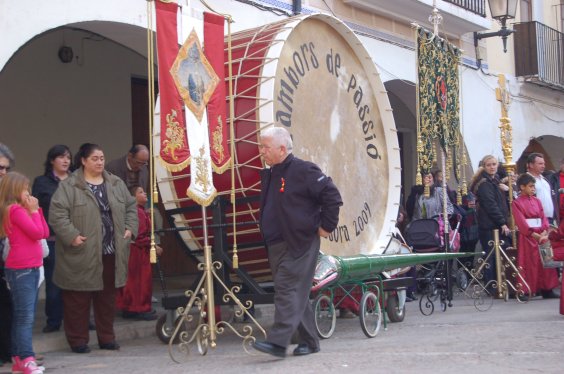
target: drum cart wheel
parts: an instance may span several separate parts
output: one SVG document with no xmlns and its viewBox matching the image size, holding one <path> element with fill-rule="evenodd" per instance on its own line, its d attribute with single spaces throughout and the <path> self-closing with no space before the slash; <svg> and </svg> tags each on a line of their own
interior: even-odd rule
<svg viewBox="0 0 564 374">
<path fill-rule="evenodd" d="M 360 302 L 360 315 L 359 313 L 361 327 L 363 331 L 367 337 L 372 338 L 376 336 L 380 328 L 382 319 L 382 313 L 378 297 L 371 291 L 366 291 L 363 295 Z"/>
<path fill-rule="evenodd" d="M 171 338 L 176 326 L 179 321 L 181 317 L 177 316 L 173 323 L 167 321 L 167 319 L 169 312 L 167 312 L 159 317 L 156 323 L 156 334 L 159 340 L 165 344 L 169 344 Z M 177 334 L 174 341 L 175 345 L 179 340 L 179 334 Z M 174 315 L 177 315 L 173 311 L 169 311 Z"/>
<path fill-rule="evenodd" d="M 313 301 L 314 316 L 315 320 L 315 324 L 319 337 L 325 339 L 330 338 L 333 333 L 335 329 L 336 323 L 336 313 L 334 305 L 330 297 L 324 294 L 319 294 Z"/>
<path fill-rule="evenodd" d="M 405 317 L 405 301 L 402 308 L 400 310 L 399 292 L 403 291 L 397 291 L 396 293 L 390 294 L 387 299 L 386 310 L 388 317 L 391 322 L 402 322 Z"/>
</svg>

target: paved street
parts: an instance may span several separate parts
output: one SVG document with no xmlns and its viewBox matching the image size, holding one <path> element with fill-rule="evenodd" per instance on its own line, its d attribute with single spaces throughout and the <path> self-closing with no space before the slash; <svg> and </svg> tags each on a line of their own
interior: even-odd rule
<svg viewBox="0 0 564 374">
<path fill-rule="evenodd" d="M 529 372 L 564 373 L 564 317 L 558 314 L 558 300 L 545 300 L 535 298 L 526 304 L 518 304 L 513 300 L 506 302 L 497 299 L 488 312 L 478 312 L 470 301 L 459 295 L 454 302 L 454 306 L 445 312 L 437 311 L 430 316 L 422 316 L 418 309 L 418 302 L 408 303 L 407 314 L 403 323 L 390 324 L 373 339 L 366 338 L 360 328 L 358 319 L 338 319 L 335 333 L 330 339 L 322 341 L 321 352 L 310 356 L 300 357 L 289 356 L 282 361 L 260 353 L 246 354 L 243 350 L 240 339 L 229 333 L 219 337 L 217 347 L 204 356 L 200 356 L 193 345 L 191 356 L 181 364 L 172 363 L 165 346 L 154 335 L 128 340 L 121 339 L 122 351 L 111 352 L 94 349 L 91 354 L 81 355 L 71 353 L 66 349 L 45 353 L 45 364 L 48 373 L 167 373 L 188 372 L 227 373 L 263 372 L 276 373 L 321 373 L 326 372 L 369 373 L 476 373 L 525 373 Z M 122 322 L 119 331 L 128 331 L 130 338 L 147 335 L 138 332 L 144 330 L 148 331 L 154 326 L 153 322 Z M 272 307 L 260 306 L 260 322 L 267 326 L 272 320 Z M 35 338 L 37 346 L 46 335 L 40 333 Z M 8 373 L 8 367 L 2 367 L 0 373 Z M 97 349 L 94 338 L 90 345 Z"/>
</svg>

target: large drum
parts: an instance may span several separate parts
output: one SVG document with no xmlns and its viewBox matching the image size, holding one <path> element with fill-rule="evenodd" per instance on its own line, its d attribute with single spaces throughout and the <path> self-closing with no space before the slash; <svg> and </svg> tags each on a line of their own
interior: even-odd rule
<svg viewBox="0 0 564 374">
<path fill-rule="evenodd" d="M 294 153 L 297 157 L 315 162 L 327 175 L 332 177 L 341 192 L 344 203 L 340 213 L 339 226 L 321 245 L 322 252 L 335 255 L 372 254 L 382 253 L 388 244 L 397 216 L 400 197 L 400 160 L 396 129 L 386 91 L 372 60 L 353 32 L 339 20 L 324 14 L 290 18 L 258 28 L 237 33 L 232 36 L 232 44 L 235 108 L 234 115 L 235 137 L 235 187 L 237 200 L 242 202 L 236 206 L 237 238 L 240 266 L 258 280 L 268 279 L 269 273 L 267 259 L 257 224 L 248 224 L 259 219 L 260 170 L 264 165 L 259 155 L 258 144 L 260 131 L 270 126 L 284 126 L 291 132 L 294 142 Z M 169 173 L 156 162 L 158 186 L 166 209 L 179 228 L 202 225 L 202 215 L 195 203 L 185 196 L 189 183 L 189 169 L 179 173 Z M 197 255 L 202 252 L 203 242 L 201 230 L 181 231 L 182 237 L 190 250 Z M 221 175 L 214 174 L 214 185 L 228 202 L 231 188 L 231 175 L 228 171 Z M 227 203 L 226 221 L 231 223 L 232 211 Z M 233 229 L 227 231 L 228 242 L 233 244 Z M 159 150 L 158 132 L 154 134 L 156 154 Z"/>
</svg>

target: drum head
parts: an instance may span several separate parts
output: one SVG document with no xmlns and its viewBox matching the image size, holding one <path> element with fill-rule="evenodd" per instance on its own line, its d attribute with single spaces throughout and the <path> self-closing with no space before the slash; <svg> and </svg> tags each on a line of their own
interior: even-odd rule
<svg viewBox="0 0 564 374">
<path fill-rule="evenodd" d="M 328 240 L 322 240 L 322 251 L 329 254 L 344 255 L 382 253 L 390 239 L 390 232 L 394 226 L 398 210 L 400 183 L 398 142 L 387 94 L 370 57 L 354 34 L 341 22 L 331 17 L 316 15 L 300 20 L 295 26 L 278 36 L 286 41 L 281 48 L 272 48 L 266 59 L 278 57 L 274 86 L 263 85 L 260 97 L 269 96 L 264 90 L 272 90 L 269 95 L 274 99 L 272 109 L 264 107 L 261 111 L 261 122 L 271 122 L 278 126 L 284 126 L 292 133 L 294 144 L 294 153 L 297 157 L 314 162 L 329 176 L 333 178 L 341 193 L 344 203 L 340 213 L 339 225 Z"/>
</svg>

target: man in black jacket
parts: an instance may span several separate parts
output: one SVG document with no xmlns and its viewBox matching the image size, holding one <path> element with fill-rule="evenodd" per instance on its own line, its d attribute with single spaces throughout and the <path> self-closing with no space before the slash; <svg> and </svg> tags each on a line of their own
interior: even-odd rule
<svg viewBox="0 0 564 374">
<path fill-rule="evenodd" d="M 270 264 L 274 279 L 275 293 L 274 301 L 275 307 L 274 325 L 268 335 L 268 341 L 255 341 L 254 346 L 257 350 L 279 357 L 285 357 L 287 347 L 294 332 L 298 331 L 299 343 L 293 352 L 294 356 L 319 352 L 319 342 L 316 332 L 313 312 L 308 299 L 320 246 L 320 237 L 326 238 L 337 226 L 340 207 L 342 203 L 340 193 L 330 178 L 323 174 L 315 164 L 295 158 L 292 152 L 292 140 L 288 131 L 281 127 L 273 127 L 261 132 L 260 152 L 266 164 L 271 167 L 261 170 L 261 211 L 260 226 L 267 247 Z"/>
</svg>

